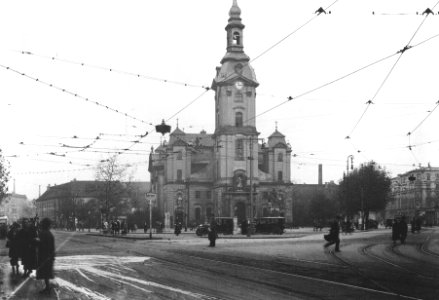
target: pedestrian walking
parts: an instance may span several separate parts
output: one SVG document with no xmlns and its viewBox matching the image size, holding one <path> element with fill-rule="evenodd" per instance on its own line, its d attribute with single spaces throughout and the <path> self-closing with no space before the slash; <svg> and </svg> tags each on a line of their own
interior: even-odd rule
<svg viewBox="0 0 439 300">
<path fill-rule="evenodd" d="M 18 275 L 19 273 L 19 266 L 18 262 L 21 255 L 21 249 L 20 245 L 19 236 L 18 234 L 20 229 L 20 225 L 16 222 L 15 222 L 11 225 L 10 229 L 7 234 L 7 241 L 6 245 L 9 249 L 9 253 L 8 253 L 10 260 L 10 264 L 12 268 L 12 273 Z"/>
<path fill-rule="evenodd" d="M 401 244 L 404 244 L 406 239 L 408 230 L 408 226 L 405 220 L 405 217 L 403 216 L 399 224 L 399 231 Z"/>
<path fill-rule="evenodd" d="M 209 242 L 209 247 L 215 247 L 216 243 L 216 240 L 218 237 L 215 225 L 211 225 L 208 229 L 208 237 L 210 244 Z"/>
<path fill-rule="evenodd" d="M 44 280 L 45 284 L 45 288 L 39 292 L 41 293 L 50 293 L 50 279 L 54 278 L 53 272 L 53 268 L 55 257 L 55 248 L 54 237 L 50 231 L 51 221 L 49 218 L 44 218 L 41 222 L 41 230 L 39 234 L 38 245 L 38 265 L 36 277 L 37 279 Z"/>
<path fill-rule="evenodd" d="M 178 223 L 175 225 L 174 232 L 177 237 L 180 233 L 181 234 L 182 225 L 181 223 Z"/>
<path fill-rule="evenodd" d="M 336 218 L 331 223 L 330 227 L 330 231 L 328 235 L 325 235 L 325 239 L 328 241 L 325 245 L 324 243 L 324 248 L 326 248 L 330 246 L 331 245 L 335 244 L 335 252 L 340 252 L 340 241 L 339 237 L 340 229 L 340 222 L 341 218 L 340 216 L 336 216 Z"/>
<path fill-rule="evenodd" d="M 398 239 L 399 240 L 400 238 L 400 229 L 399 220 L 400 219 L 396 218 L 393 220 L 392 229 L 392 235 L 393 245 L 396 245 Z"/>
</svg>

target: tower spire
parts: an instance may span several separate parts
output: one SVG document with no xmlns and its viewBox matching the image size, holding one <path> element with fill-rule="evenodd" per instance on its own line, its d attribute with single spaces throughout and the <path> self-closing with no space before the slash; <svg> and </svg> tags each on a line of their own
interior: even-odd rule
<svg viewBox="0 0 439 300">
<path fill-rule="evenodd" d="M 240 15 L 241 13 L 241 9 L 239 7 L 237 3 L 237 0 L 233 0 L 233 3 L 231 8 L 229 12 L 230 19 L 229 20 L 229 24 L 232 19 L 233 19 L 241 21 Z"/>
</svg>

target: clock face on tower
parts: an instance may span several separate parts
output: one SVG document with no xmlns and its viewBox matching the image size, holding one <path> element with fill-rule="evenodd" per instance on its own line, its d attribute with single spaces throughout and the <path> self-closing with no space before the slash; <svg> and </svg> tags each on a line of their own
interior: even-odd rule
<svg viewBox="0 0 439 300">
<path fill-rule="evenodd" d="M 244 85 L 243 82 L 239 81 L 238 80 L 235 84 L 235 87 L 239 90 L 241 90 L 242 89 Z"/>
</svg>

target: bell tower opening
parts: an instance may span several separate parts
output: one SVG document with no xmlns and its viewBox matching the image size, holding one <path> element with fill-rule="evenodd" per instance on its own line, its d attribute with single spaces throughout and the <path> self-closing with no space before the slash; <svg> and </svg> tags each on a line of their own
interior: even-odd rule
<svg viewBox="0 0 439 300">
<path fill-rule="evenodd" d="M 241 36 L 239 32 L 235 31 L 234 33 L 233 31 L 233 39 L 232 41 L 233 45 L 240 46 L 241 44 Z"/>
</svg>

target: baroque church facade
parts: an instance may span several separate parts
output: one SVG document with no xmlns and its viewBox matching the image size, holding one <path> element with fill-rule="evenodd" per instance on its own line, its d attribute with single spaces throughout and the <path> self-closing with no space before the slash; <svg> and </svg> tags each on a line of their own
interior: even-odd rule
<svg viewBox="0 0 439 300">
<path fill-rule="evenodd" d="M 259 84 L 256 79 L 255 72 L 249 63 L 250 59 L 244 52 L 244 26 L 241 21 L 241 11 L 235 0 L 229 12 L 228 24 L 225 29 L 227 33 L 227 50 L 218 67 L 211 88 L 215 93 L 215 130 L 213 134 L 209 134 L 204 131 L 197 133 L 186 133 L 177 127 L 170 135 L 169 141 L 152 150 L 149 163 L 152 191 L 157 194 L 157 203 L 162 214 L 165 227 L 172 227 L 176 222 L 187 226 L 211 221 L 215 217 L 236 217 L 239 223 L 252 217 L 285 216 L 287 224 L 292 222 L 292 184 L 290 179 L 291 161 L 291 146 L 285 141 L 285 136 L 276 129 L 266 140 L 260 138 L 256 126 L 256 90 Z"/>
</svg>

